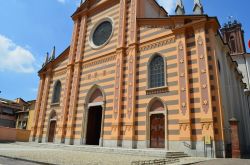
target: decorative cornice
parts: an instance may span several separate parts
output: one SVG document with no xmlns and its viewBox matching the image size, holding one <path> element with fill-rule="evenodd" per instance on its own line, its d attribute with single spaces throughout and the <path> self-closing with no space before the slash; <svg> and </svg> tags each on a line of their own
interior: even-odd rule
<svg viewBox="0 0 250 165">
<path fill-rule="evenodd" d="M 139 51 L 145 51 L 156 48 L 171 44 L 171 43 L 175 43 L 175 38 L 168 38 L 168 39 L 157 42 L 151 42 L 151 43 L 139 46 Z"/>
<path fill-rule="evenodd" d="M 162 87 L 149 89 L 146 90 L 146 95 L 150 95 L 155 94 L 164 93 L 168 92 L 168 87 L 166 86 Z"/>
<path fill-rule="evenodd" d="M 83 64 L 82 68 L 85 69 L 93 66 L 96 65 L 104 63 L 115 60 L 116 58 L 116 54 L 111 54 L 113 55 L 103 57 L 93 60 L 90 61 L 85 63 L 84 61 Z"/>
</svg>

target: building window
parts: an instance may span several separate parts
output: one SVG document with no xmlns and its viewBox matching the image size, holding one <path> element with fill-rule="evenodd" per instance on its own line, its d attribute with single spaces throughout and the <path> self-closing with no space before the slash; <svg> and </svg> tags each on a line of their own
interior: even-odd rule
<svg viewBox="0 0 250 165">
<path fill-rule="evenodd" d="M 149 67 L 149 87 L 152 88 L 160 87 L 165 86 L 165 80 L 164 65 L 164 61 L 163 57 L 162 57 L 159 55 L 155 55 L 150 62 Z"/>
<path fill-rule="evenodd" d="M 102 19 L 98 21 L 92 29 L 89 38 L 89 42 L 90 46 L 94 49 L 96 49 L 100 48 L 104 46 L 108 43 L 111 38 L 114 31 L 114 22 L 112 18 L 108 17 L 103 19 Z"/>
<path fill-rule="evenodd" d="M 59 81 L 58 80 L 55 84 L 53 94 L 52 103 L 59 103 L 60 102 L 61 88 L 61 82 Z"/>
<path fill-rule="evenodd" d="M 230 43 L 232 52 L 235 53 L 236 53 L 236 47 L 235 38 L 236 37 L 232 36 L 230 38 Z"/>
</svg>

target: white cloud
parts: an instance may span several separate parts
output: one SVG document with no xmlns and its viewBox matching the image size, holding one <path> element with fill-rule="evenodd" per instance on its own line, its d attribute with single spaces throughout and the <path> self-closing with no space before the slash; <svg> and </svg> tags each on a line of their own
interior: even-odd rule
<svg viewBox="0 0 250 165">
<path fill-rule="evenodd" d="M 60 3 L 65 4 L 66 0 L 56 0 Z"/>
<path fill-rule="evenodd" d="M 12 71 L 22 73 L 31 73 L 35 71 L 34 67 L 35 61 L 35 59 L 31 52 L 25 48 L 20 46 L 16 44 L 10 39 L 0 34 L 0 71 Z"/>
<path fill-rule="evenodd" d="M 170 14 L 174 14 L 173 13 L 175 9 L 176 1 L 174 0 L 157 0 L 160 5 L 164 7 L 166 11 Z"/>
</svg>

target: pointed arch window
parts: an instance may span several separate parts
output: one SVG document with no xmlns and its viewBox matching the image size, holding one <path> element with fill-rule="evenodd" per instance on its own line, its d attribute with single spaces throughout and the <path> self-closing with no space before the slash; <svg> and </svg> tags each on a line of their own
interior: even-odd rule
<svg viewBox="0 0 250 165">
<path fill-rule="evenodd" d="M 236 48 L 235 37 L 233 36 L 230 37 L 230 42 L 231 48 L 233 53 L 236 53 Z"/>
<path fill-rule="evenodd" d="M 61 88 L 61 82 L 59 81 L 58 80 L 55 84 L 53 93 L 52 102 L 53 103 L 59 103 L 60 102 Z"/>
<path fill-rule="evenodd" d="M 165 76 L 164 61 L 163 57 L 159 55 L 154 55 L 154 56 L 150 62 L 149 65 L 149 87 L 151 88 L 155 88 L 165 86 Z"/>
</svg>

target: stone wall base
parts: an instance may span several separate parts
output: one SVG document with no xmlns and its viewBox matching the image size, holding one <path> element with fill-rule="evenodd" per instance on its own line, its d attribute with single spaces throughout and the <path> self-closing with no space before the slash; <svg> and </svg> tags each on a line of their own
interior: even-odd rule
<svg viewBox="0 0 250 165">
<path fill-rule="evenodd" d="M 224 147 L 224 143 L 221 141 L 214 142 L 213 145 L 205 145 L 204 147 L 204 142 L 202 141 L 197 141 L 193 142 L 189 141 L 170 141 L 168 142 L 169 146 L 168 145 L 169 150 L 185 152 L 187 154 L 191 156 L 198 157 L 224 157 L 225 152 Z"/>
<path fill-rule="evenodd" d="M 59 144 L 63 144 L 62 140 L 59 138 L 55 138 L 54 141 L 54 143 Z"/>
<path fill-rule="evenodd" d="M 119 140 L 107 140 L 103 139 L 103 147 L 119 147 L 121 143 Z"/>
<path fill-rule="evenodd" d="M 206 150 L 204 147 L 204 142 L 202 141 L 194 141 L 196 142 L 188 141 L 169 141 L 167 142 L 166 143 L 166 150 L 183 152 L 189 155 L 189 156 L 200 157 L 218 157 L 220 158 L 225 157 L 225 149 L 223 141 L 217 141 L 212 144 L 214 145 L 206 145 Z M 151 143 L 147 140 L 148 141 L 144 141 L 118 140 L 114 140 L 100 139 L 100 146 L 107 147 L 117 147 L 130 148 L 145 149 L 149 148 L 150 144 Z M 84 145 L 85 145 L 86 140 L 84 139 L 65 139 L 65 144 Z M 35 138 L 34 140 L 37 142 L 46 142 L 46 138 Z M 55 143 L 60 144 L 61 144 L 61 140 L 59 139 L 55 139 Z"/>
<path fill-rule="evenodd" d="M 29 137 L 29 142 L 35 142 L 36 140 L 36 138 L 32 136 Z"/>
<path fill-rule="evenodd" d="M 121 143 L 122 147 L 127 148 L 136 148 L 136 141 L 130 140 L 122 140 Z"/>
<path fill-rule="evenodd" d="M 65 138 L 65 144 L 69 145 L 73 145 L 73 142 L 74 140 L 70 138 Z"/>
<path fill-rule="evenodd" d="M 150 147 L 150 143 L 147 139 L 147 141 L 135 141 L 136 148 L 139 149 L 145 149 Z"/>
<path fill-rule="evenodd" d="M 82 145 L 82 140 L 80 139 L 74 139 L 73 144 L 74 145 Z"/>
</svg>

